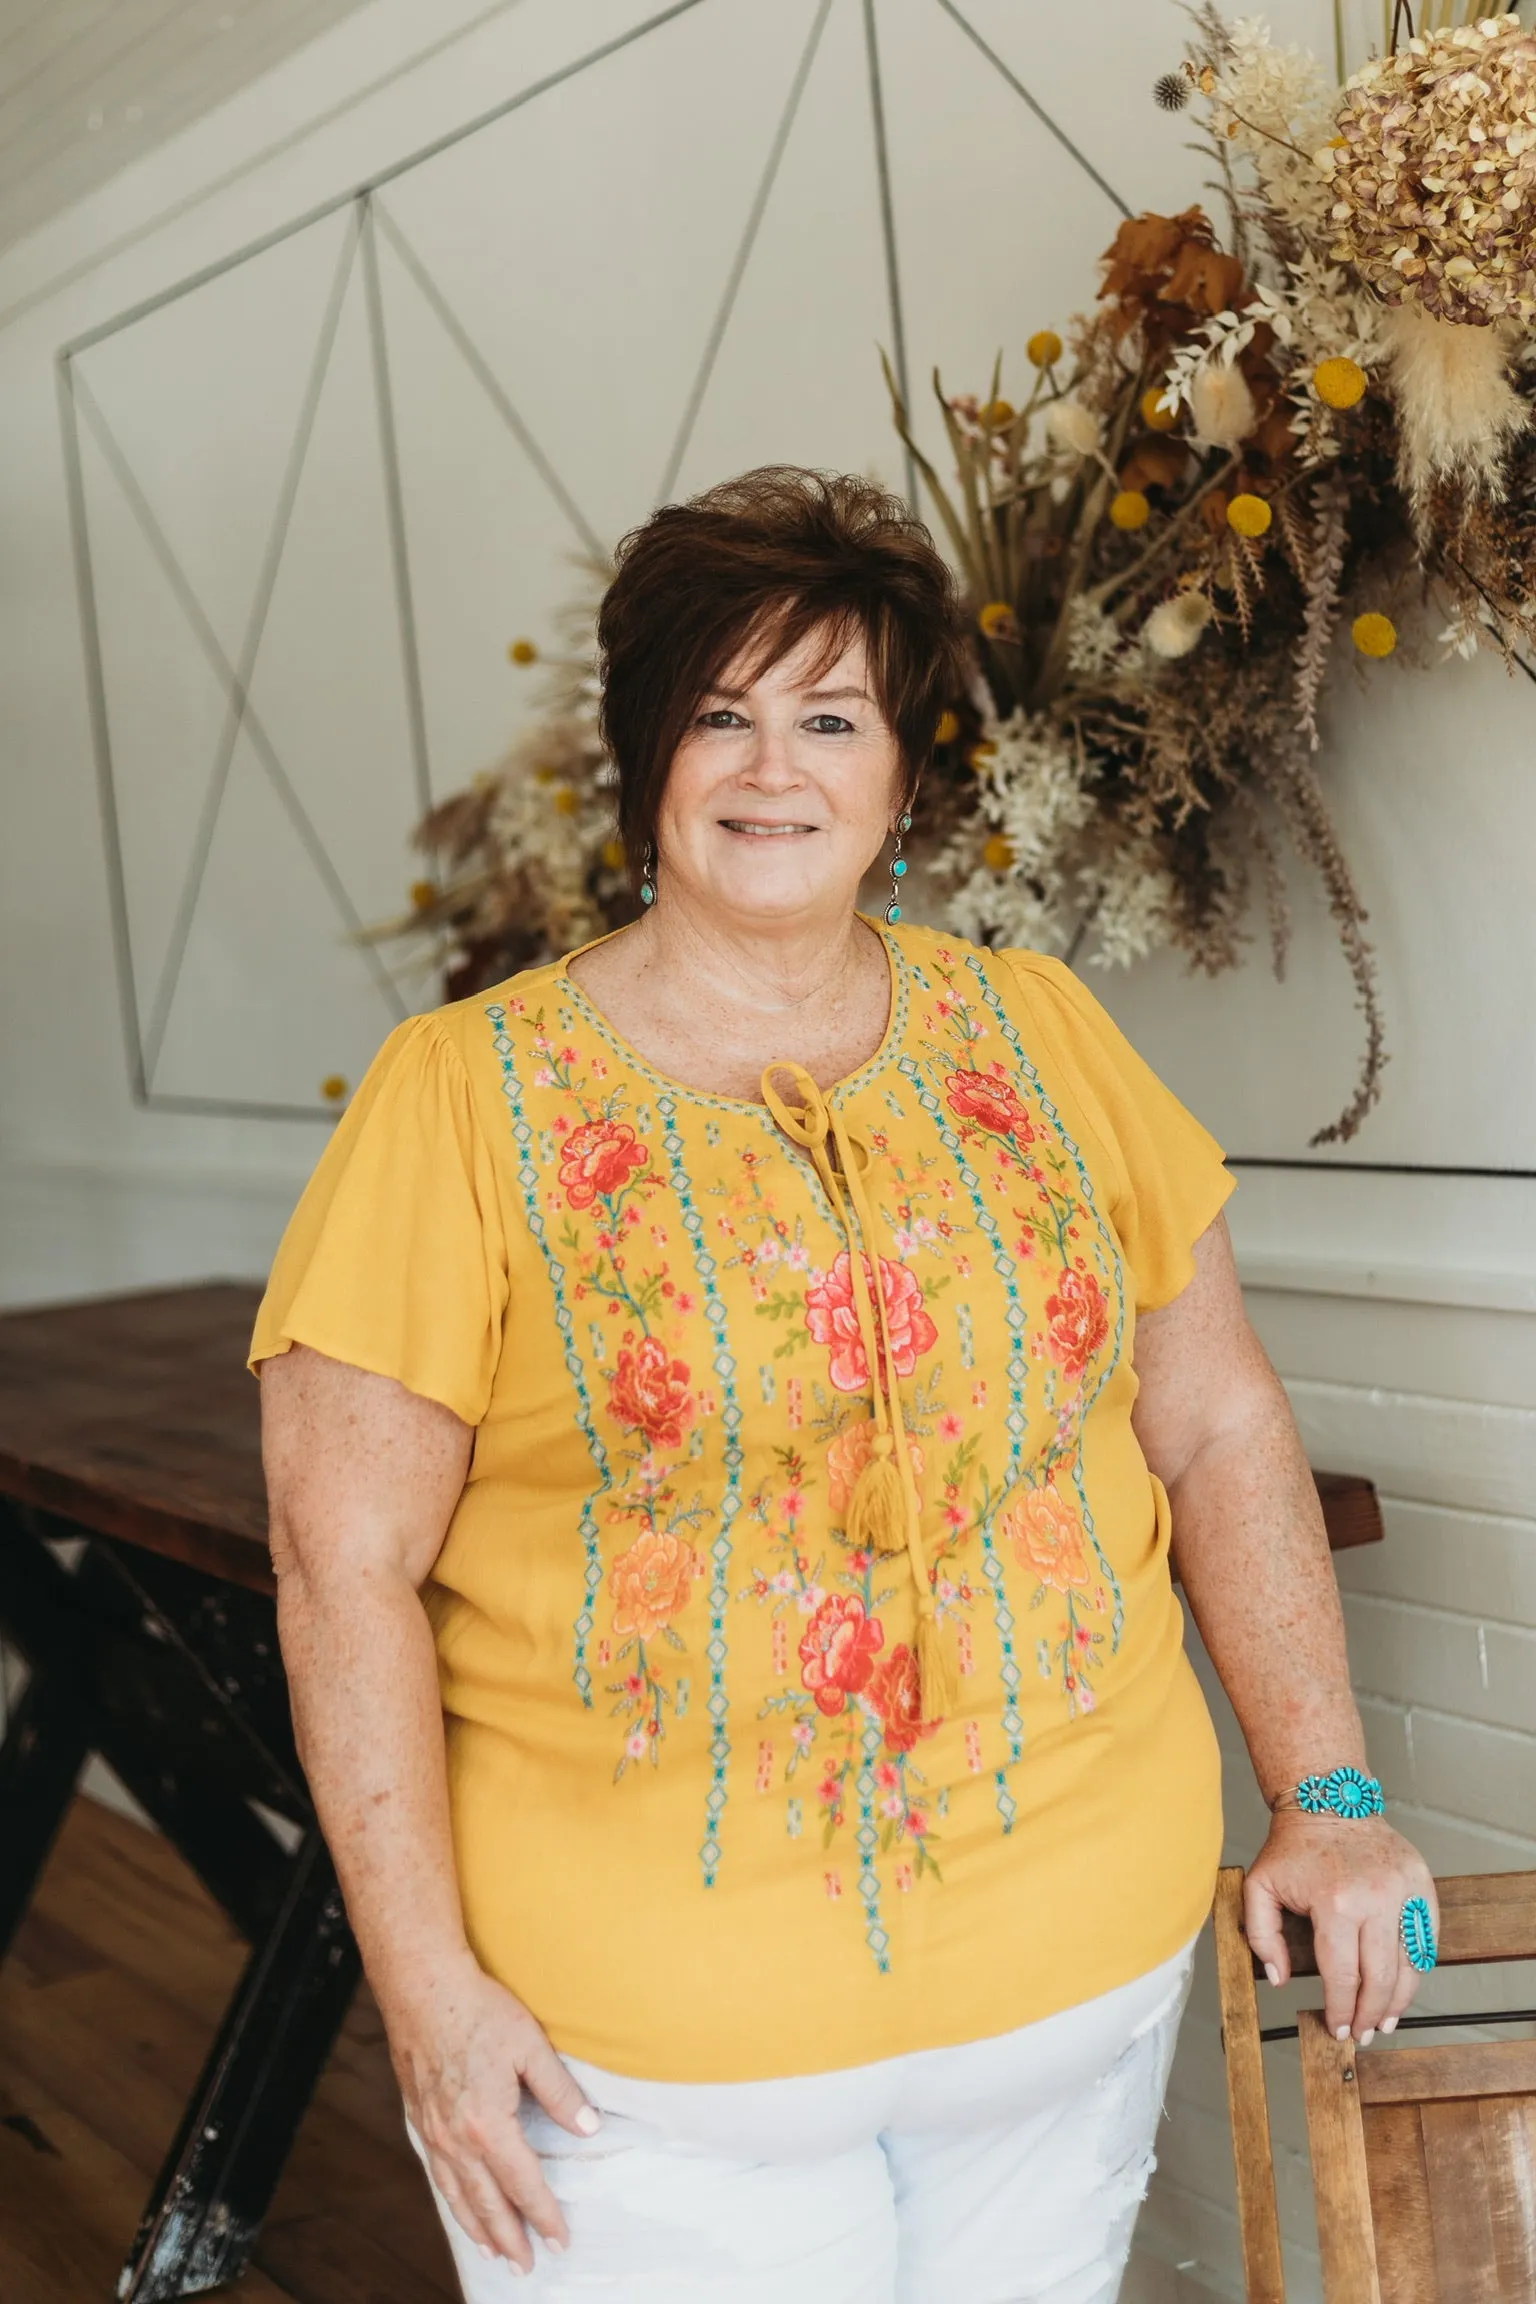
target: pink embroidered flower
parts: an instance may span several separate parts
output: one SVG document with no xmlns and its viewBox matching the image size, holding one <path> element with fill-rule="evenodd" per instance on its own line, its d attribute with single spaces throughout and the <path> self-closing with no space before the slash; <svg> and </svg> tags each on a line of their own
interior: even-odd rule
<svg viewBox="0 0 1536 2304">
<path fill-rule="evenodd" d="M 590 1207 L 597 1196 L 615 1193 L 626 1183 L 631 1172 L 646 1164 L 650 1154 L 637 1142 L 634 1128 L 614 1121 L 593 1121 L 575 1128 L 562 1146 L 559 1180 L 572 1208 L 579 1211 Z"/>
<path fill-rule="evenodd" d="M 1070 1377 L 1078 1377 L 1106 1340 L 1109 1328 L 1108 1308 L 1100 1284 L 1092 1274 L 1063 1269 L 1046 1305 L 1051 1353 Z"/>
<path fill-rule="evenodd" d="M 625 1429 L 642 1431 L 650 1447 L 676 1449 L 682 1445 L 684 1423 L 694 1412 L 695 1402 L 689 1391 L 690 1371 L 684 1360 L 670 1357 L 661 1340 L 649 1336 L 635 1349 L 620 1349 L 610 1392 L 610 1410 Z"/>
<path fill-rule="evenodd" d="M 1009 1083 L 993 1074 L 967 1071 L 949 1075 L 946 1085 L 950 1110 L 959 1117 L 974 1119 L 993 1133 L 1012 1138 L 1021 1145 L 1029 1143 L 1036 1133 L 1027 1109 Z"/>
<path fill-rule="evenodd" d="M 867 1694 L 881 1716 L 886 1748 L 899 1753 L 909 1752 L 918 1741 L 935 1733 L 940 1723 L 921 1719 L 921 1686 L 917 1656 L 907 1644 L 900 1642 L 873 1671 Z"/>
<path fill-rule="evenodd" d="M 806 1292 L 807 1325 L 813 1340 L 830 1347 L 830 1379 L 835 1388 L 848 1393 L 868 1390 L 872 1378 L 854 1303 L 850 1253 L 844 1249 L 829 1271 L 813 1282 Z M 937 1328 L 924 1308 L 920 1283 L 906 1265 L 885 1258 L 879 1259 L 879 1282 L 897 1377 L 910 1377 L 920 1355 L 932 1349 L 937 1339 Z M 871 1277 L 868 1256 L 863 1259 L 866 1281 Z"/>
<path fill-rule="evenodd" d="M 858 1596 L 833 1592 L 821 1600 L 799 1643 L 798 1651 L 802 1664 L 802 1682 L 823 1714 L 836 1716 L 846 1709 L 847 1697 L 864 1689 L 870 1681 L 876 1655 L 883 1645 L 883 1628 L 878 1619 L 869 1617 Z"/>
</svg>

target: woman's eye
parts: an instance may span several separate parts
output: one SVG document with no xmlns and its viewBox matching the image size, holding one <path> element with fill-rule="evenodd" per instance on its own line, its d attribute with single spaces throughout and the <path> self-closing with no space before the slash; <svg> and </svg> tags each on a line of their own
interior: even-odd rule
<svg viewBox="0 0 1536 2304">
<path fill-rule="evenodd" d="M 817 733 L 831 734 L 847 732 L 852 732 L 852 723 L 842 716 L 829 713 L 823 713 L 814 716 L 809 725 Z"/>
<path fill-rule="evenodd" d="M 720 728 L 736 725 L 745 725 L 740 715 L 726 708 L 722 708 L 701 714 L 699 724 L 707 727 Z"/>
</svg>

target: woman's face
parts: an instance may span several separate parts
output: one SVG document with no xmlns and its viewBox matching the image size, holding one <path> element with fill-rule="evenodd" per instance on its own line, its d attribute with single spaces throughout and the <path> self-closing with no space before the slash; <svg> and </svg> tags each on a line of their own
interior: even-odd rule
<svg viewBox="0 0 1536 2304">
<path fill-rule="evenodd" d="M 809 923 L 854 909 L 860 881 L 886 840 L 900 806 L 903 780 L 899 749 L 869 686 L 862 636 L 831 664 L 816 668 L 819 637 L 815 635 L 748 685 L 750 647 L 723 671 L 720 686 L 705 696 L 673 759 L 657 822 L 657 877 L 661 902 L 685 904 L 766 924 Z"/>
</svg>

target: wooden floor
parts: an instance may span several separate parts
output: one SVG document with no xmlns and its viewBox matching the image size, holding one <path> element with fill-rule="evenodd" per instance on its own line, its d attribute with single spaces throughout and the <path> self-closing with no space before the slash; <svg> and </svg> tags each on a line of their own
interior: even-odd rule
<svg viewBox="0 0 1536 2304">
<path fill-rule="evenodd" d="M 0 2297 L 4 2304 L 109 2304 L 148 2192 L 245 1956 L 243 1943 L 162 1839 L 83 1797 L 76 1800 L 36 1898 L 0 1976 Z M 291 2157 L 250 2272 L 222 2294 L 247 2304 L 456 2304 L 458 2292 L 425 2180 L 406 2142 L 377 2012 L 360 1992 Z"/>
</svg>

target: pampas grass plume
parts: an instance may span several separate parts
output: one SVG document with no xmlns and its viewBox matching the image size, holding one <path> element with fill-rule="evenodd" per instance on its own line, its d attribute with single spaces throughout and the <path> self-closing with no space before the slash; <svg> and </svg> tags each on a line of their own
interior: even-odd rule
<svg viewBox="0 0 1536 2304">
<path fill-rule="evenodd" d="M 1251 390 L 1241 370 L 1234 364 L 1215 362 L 1199 370 L 1190 384 L 1190 401 L 1198 445 L 1228 451 L 1236 449 L 1255 427 L 1257 412 Z"/>
<path fill-rule="evenodd" d="M 1399 477 L 1417 516 L 1423 513 L 1429 488 L 1438 480 L 1453 480 L 1496 497 L 1502 493 L 1502 464 L 1509 444 L 1529 420 L 1529 408 L 1509 384 L 1507 372 L 1514 346 L 1514 324 L 1475 325 L 1452 323 L 1433 316 L 1415 303 L 1384 310 L 1380 322 L 1387 349 L 1388 369 L 1399 418 Z"/>
<path fill-rule="evenodd" d="M 1053 401 L 1045 410 L 1045 429 L 1053 447 L 1081 456 L 1094 455 L 1100 447 L 1101 429 L 1098 418 L 1080 402 L 1069 398 Z"/>
<path fill-rule="evenodd" d="M 1190 589 L 1160 603 L 1151 612 L 1144 628 L 1145 641 L 1153 654 L 1165 659 L 1174 660 L 1189 655 L 1197 644 L 1211 616 L 1210 603 L 1202 593 Z"/>
</svg>

